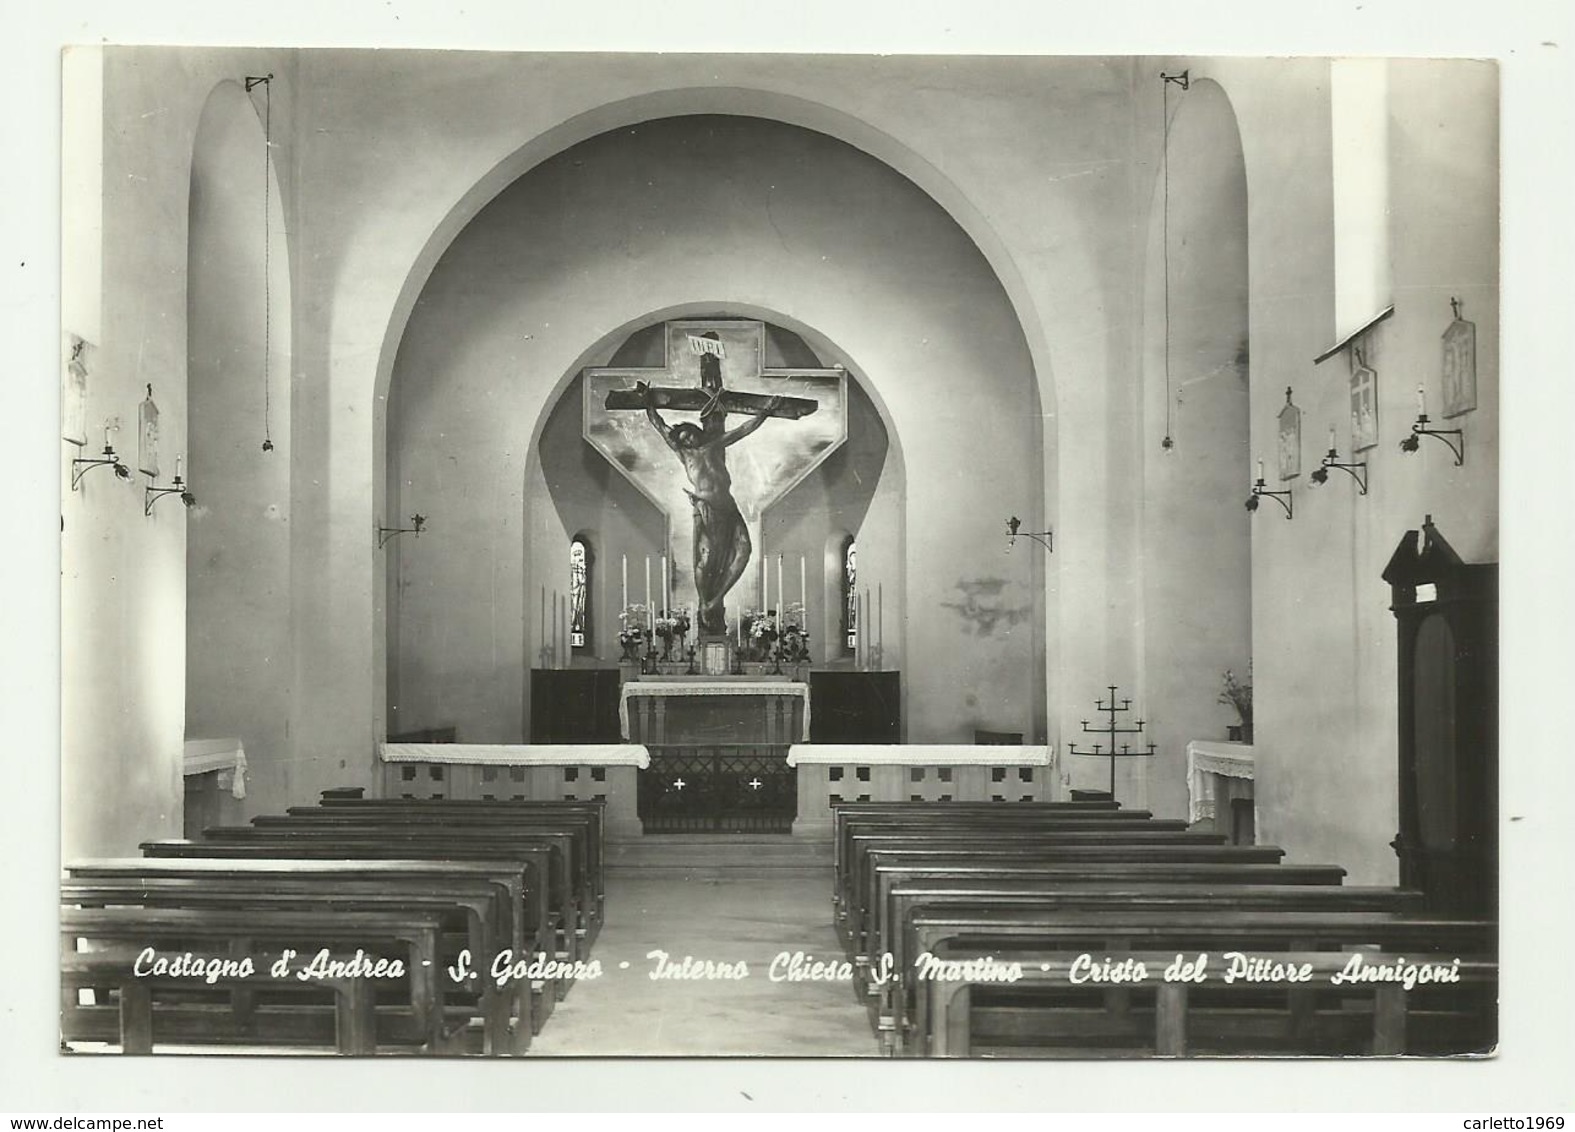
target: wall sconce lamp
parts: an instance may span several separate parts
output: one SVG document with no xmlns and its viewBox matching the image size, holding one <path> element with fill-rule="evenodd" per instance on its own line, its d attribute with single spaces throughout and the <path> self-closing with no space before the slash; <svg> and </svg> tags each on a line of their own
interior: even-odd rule
<svg viewBox="0 0 1575 1132">
<path fill-rule="evenodd" d="M 175 474 L 171 486 L 161 487 L 150 485 L 145 488 L 145 516 L 150 515 L 153 506 L 160 499 L 170 495 L 179 495 L 184 506 L 189 509 L 195 505 L 197 497 L 189 491 L 189 486 L 183 479 L 181 473 L 181 457 L 177 456 Z"/>
<path fill-rule="evenodd" d="M 1047 551 L 1053 553 L 1053 531 L 1048 530 L 1044 532 L 1020 532 L 1021 521 L 1018 517 L 1014 516 L 1007 520 L 1008 540 L 1008 551 L 1014 546 L 1019 535 L 1035 540 L 1045 547 Z"/>
<path fill-rule="evenodd" d="M 1425 436 L 1435 437 L 1447 445 L 1455 456 L 1454 466 L 1463 466 L 1464 458 L 1464 435 L 1462 429 L 1440 430 L 1429 428 L 1430 419 L 1426 413 L 1424 387 L 1419 384 L 1417 392 L 1418 415 L 1411 428 L 1411 435 L 1400 442 L 1402 452 L 1413 453 L 1420 449 L 1420 437 Z"/>
<path fill-rule="evenodd" d="M 1252 493 L 1245 502 L 1245 508 L 1250 513 L 1255 513 L 1258 509 L 1260 499 L 1266 497 L 1274 499 L 1285 510 L 1287 520 L 1293 519 L 1293 507 L 1292 494 L 1289 489 L 1282 491 L 1272 491 L 1267 489 L 1264 474 L 1263 461 L 1259 458 L 1257 478 L 1252 488 Z"/>
<path fill-rule="evenodd" d="M 422 533 L 426 520 L 425 516 L 416 513 L 412 517 L 413 526 L 409 528 L 394 528 L 378 527 L 378 548 L 382 548 L 390 541 L 402 533 L 412 533 L 418 536 Z"/>
<path fill-rule="evenodd" d="M 1320 466 L 1312 472 L 1310 476 L 1312 483 L 1320 485 L 1328 482 L 1328 469 L 1335 468 L 1343 470 L 1354 478 L 1358 484 L 1360 496 L 1368 494 L 1367 478 L 1369 469 L 1365 460 L 1359 463 L 1340 462 L 1335 442 L 1334 428 L 1330 428 L 1329 449 L 1322 459 Z"/>
<path fill-rule="evenodd" d="M 105 426 L 105 441 L 102 458 L 75 458 L 72 462 L 72 473 L 71 490 L 75 492 L 82 477 L 95 466 L 112 466 L 118 478 L 129 479 L 131 474 L 129 467 L 122 463 L 110 443 L 109 434 L 114 424 Z"/>
</svg>

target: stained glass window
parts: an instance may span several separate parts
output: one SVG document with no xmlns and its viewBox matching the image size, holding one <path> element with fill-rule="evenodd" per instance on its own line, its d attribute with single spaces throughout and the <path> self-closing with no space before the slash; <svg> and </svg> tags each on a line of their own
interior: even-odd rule
<svg viewBox="0 0 1575 1132">
<path fill-rule="evenodd" d="M 588 546 L 583 540 L 576 538 L 571 542 L 569 550 L 570 566 L 570 643 L 572 648 L 579 649 L 587 647 L 589 614 L 589 580 L 590 554 Z"/>
<path fill-rule="evenodd" d="M 849 538 L 844 548 L 843 595 L 844 651 L 849 654 L 856 652 L 858 629 L 858 609 L 856 591 L 856 552 L 854 539 Z"/>
</svg>

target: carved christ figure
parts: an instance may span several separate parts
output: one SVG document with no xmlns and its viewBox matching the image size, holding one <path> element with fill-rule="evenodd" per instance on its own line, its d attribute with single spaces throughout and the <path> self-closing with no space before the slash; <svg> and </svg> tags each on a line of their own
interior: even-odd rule
<svg viewBox="0 0 1575 1132">
<path fill-rule="evenodd" d="M 701 389 L 707 398 L 699 410 L 700 423 L 667 424 L 653 403 L 652 391 L 643 381 L 635 386 L 649 420 L 681 462 L 691 487 L 686 491 L 693 508 L 693 570 L 698 599 L 697 622 L 701 635 L 726 634 L 724 598 L 746 570 L 753 551 L 747 525 L 731 491 L 732 480 L 726 465 L 726 448 L 754 432 L 783 409 L 783 397 L 767 397 L 746 423 L 728 431 L 719 358 L 707 353 L 700 358 Z"/>
</svg>

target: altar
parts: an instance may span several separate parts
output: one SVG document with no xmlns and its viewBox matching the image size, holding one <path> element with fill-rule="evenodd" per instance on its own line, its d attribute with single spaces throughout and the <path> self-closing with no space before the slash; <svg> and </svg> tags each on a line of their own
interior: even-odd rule
<svg viewBox="0 0 1575 1132">
<path fill-rule="evenodd" d="M 769 676 L 713 677 L 660 676 L 628 680 L 620 689 L 619 722 L 625 739 L 642 744 L 650 753 L 650 765 L 639 773 L 639 818 L 646 833 L 748 832 L 753 833 L 789 833 L 797 809 L 796 776 L 785 760 L 791 744 L 808 739 L 810 720 L 809 687 L 803 682 Z"/>
<path fill-rule="evenodd" d="M 810 731 L 810 701 L 808 683 L 769 676 L 705 677 L 664 676 L 629 680 L 622 685 L 619 706 L 620 735 L 627 741 L 657 746 L 680 745 L 779 745 L 783 747 L 796 742 L 808 742 Z"/>
</svg>

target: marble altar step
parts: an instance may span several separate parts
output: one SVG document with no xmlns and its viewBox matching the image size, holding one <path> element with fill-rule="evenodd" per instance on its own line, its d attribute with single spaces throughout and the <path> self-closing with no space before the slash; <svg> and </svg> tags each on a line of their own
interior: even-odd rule
<svg viewBox="0 0 1575 1132">
<path fill-rule="evenodd" d="M 719 834 L 697 835 L 669 834 L 607 840 L 607 865 L 609 872 L 710 877 L 724 875 L 756 874 L 776 876 L 795 874 L 830 876 L 833 850 L 829 840 L 800 838 L 784 835 Z"/>
</svg>

